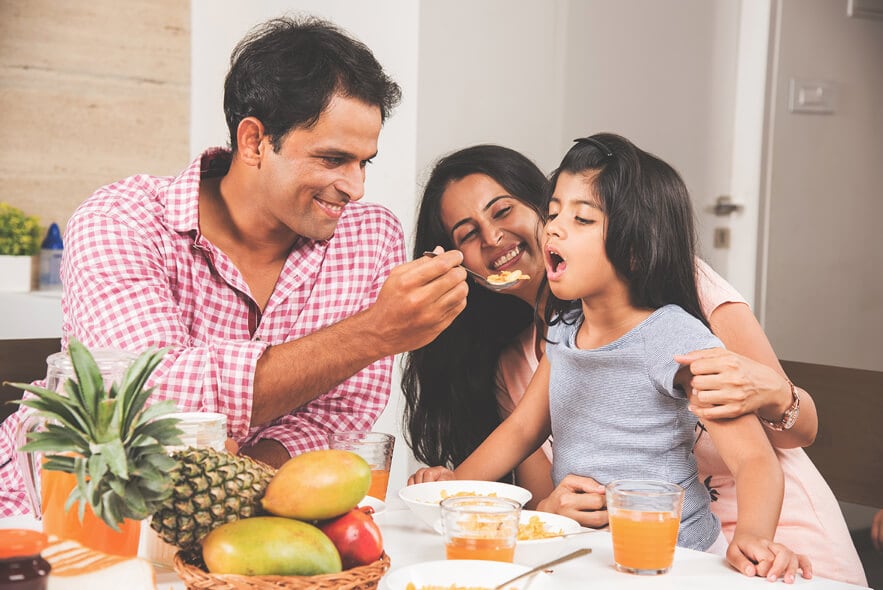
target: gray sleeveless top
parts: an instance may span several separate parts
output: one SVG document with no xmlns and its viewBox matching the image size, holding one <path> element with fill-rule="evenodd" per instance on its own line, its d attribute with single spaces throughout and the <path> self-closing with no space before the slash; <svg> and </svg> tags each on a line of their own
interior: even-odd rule
<svg viewBox="0 0 883 590">
<path fill-rule="evenodd" d="M 657 310 L 623 337 L 598 349 L 582 350 L 575 347 L 575 335 L 583 319 L 581 311 L 572 313 L 549 330 L 546 350 L 551 364 L 550 407 L 554 454 L 552 473 L 555 486 L 570 473 L 591 477 L 603 484 L 622 478 L 656 479 L 678 484 L 686 490 L 678 541 L 679 546 L 701 550 L 709 549 L 720 533 L 720 523 L 710 510 L 710 496 L 699 478 L 692 450 L 696 416 L 688 411 L 685 392 L 674 388 L 673 379 L 679 367 L 672 355 L 723 345 L 702 323 L 678 306 L 668 305 Z"/>
</svg>

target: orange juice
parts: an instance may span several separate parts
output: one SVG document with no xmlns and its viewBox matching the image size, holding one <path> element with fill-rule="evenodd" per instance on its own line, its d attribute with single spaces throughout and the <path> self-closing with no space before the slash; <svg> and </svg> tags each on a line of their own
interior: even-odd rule
<svg viewBox="0 0 883 590">
<path fill-rule="evenodd" d="M 506 545 L 508 539 L 494 538 L 453 537 L 446 545 L 446 559 L 459 559 L 488 560 L 507 562 L 514 562 L 515 545 Z"/>
<path fill-rule="evenodd" d="M 76 475 L 58 471 L 50 471 L 43 469 L 41 476 L 41 497 L 43 529 L 46 534 L 76 541 L 83 545 L 106 553 L 130 557 L 137 556 L 140 533 L 140 521 L 126 520 L 118 525 L 121 532 L 116 532 L 95 515 L 91 508 L 87 506 L 81 523 L 79 517 L 78 504 L 74 503 L 69 510 L 65 512 L 65 502 L 76 484 Z"/>
<path fill-rule="evenodd" d="M 610 527 L 613 540 L 614 560 L 622 568 L 638 570 L 667 570 L 672 564 L 679 526 L 679 518 L 669 512 L 655 512 L 620 509 L 610 513 Z"/>
<path fill-rule="evenodd" d="M 371 483 L 367 495 L 385 501 L 385 499 L 388 487 L 388 483 L 390 474 L 388 470 L 381 470 L 373 469 L 371 472 Z"/>
</svg>

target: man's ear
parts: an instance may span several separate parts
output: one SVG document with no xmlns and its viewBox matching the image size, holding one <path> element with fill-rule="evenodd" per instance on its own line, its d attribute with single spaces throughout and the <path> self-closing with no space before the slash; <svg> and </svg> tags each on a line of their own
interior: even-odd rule
<svg viewBox="0 0 883 590">
<path fill-rule="evenodd" d="M 248 165 L 260 167 L 263 147 L 263 141 L 266 137 L 264 127 L 260 120 L 254 117 L 247 117 L 241 120 L 237 128 L 237 151 L 241 160 Z"/>
</svg>

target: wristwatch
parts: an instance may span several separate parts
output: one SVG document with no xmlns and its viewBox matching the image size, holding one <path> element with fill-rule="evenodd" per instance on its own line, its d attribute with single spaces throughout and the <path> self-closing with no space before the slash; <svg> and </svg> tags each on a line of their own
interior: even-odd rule
<svg viewBox="0 0 883 590">
<path fill-rule="evenodd" d="M 782 431 L 791 429 L 796 422 L 799 415 L 800 405 L 800 399 L 793 383 L 786 378 L 786 380 L 791 389 L 793 401 L 790 407 L 786 409 L 781 419 L 776 422 L 771 421 L 759 416 L 762 423 L 769 428 L 776 431 Z"/>
</svg>

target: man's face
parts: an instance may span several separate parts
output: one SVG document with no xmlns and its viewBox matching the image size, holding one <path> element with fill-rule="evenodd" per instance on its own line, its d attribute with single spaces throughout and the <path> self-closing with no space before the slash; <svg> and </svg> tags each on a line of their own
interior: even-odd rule
<svg viewBox="0 0 883 590">
<path fill-rule="evenodd" d="M 308 129 L 300 128 L 291 131 L 284 137 L 279 153 L 274 152 L 269 136 L 261 139 L 260 194 L 256 196 L 265 213 L 272 217 L 278 226 L 283 226 L 299 236 L 317 240 L 329 239 L 333 234 L 345 207 L 349 202 L 360 199 L 364 193 L 365 166 L 376 155 L 378 138 L 382 123 L 380 108 L 354 99 L 336 95 L 331 101 L 314 126 Z"/>
</svg>

